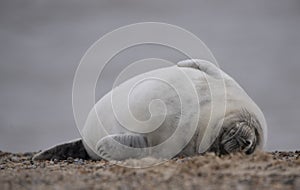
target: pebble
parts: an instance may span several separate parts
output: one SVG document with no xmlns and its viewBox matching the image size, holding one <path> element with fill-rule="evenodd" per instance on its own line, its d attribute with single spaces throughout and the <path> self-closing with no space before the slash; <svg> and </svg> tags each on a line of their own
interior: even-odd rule
<svg viewBox="0 0 300 190">
<path fill-rule="evenodd" d="M 53 158 L 53 163 L 56 164 L 60 161 L 59 160 L 55 158 L 54 160 Z"/>
<path fill-rule="evenodd" d="M 295 179 L 291 178 L 283 180 L 283 183 L 287 185 L 292 185 L 294 183 Z"/>
<path fill-rule="evenodd" d="M 32 157 L 34 154 L 35 153 L 29 152 L 25 152 L 23 155 L 25 156 Z"/>
<path fill-rule="evenodd" d="M 19 162 L 20 160 L 18 157 L 14 156 L 9 159 L 13 162 Z"/>
<path fill-rule="evenodd" d="M 29 161 L 23 161 L 22 163 L 25 165 L 31 165 L 31 162 Z"/>
<path fill-rule="evenodd" d="M 41 164 L 40 162 L 40 167 L 43 168 L 45 168 L 46 165 L 43 161 Z"/>
<path fill-rule="evenodd" d="M 67 160 L 68 163 L 73 163 L 74 161 L 74 159 L 72 157 L 68 157 Z"/>
<path fill-rule="evenodd" d="M 74 161 L 75 164 L 79 165 L 83 165 L 84 163 L 83 159 L 78 159 L 77 157 Z"/>
<path fill-rule="evenodd" d="M 27 168 L 34 169 L 38 168 L 37 167 L 36 165 L 31 165 Z"/>
</svg>

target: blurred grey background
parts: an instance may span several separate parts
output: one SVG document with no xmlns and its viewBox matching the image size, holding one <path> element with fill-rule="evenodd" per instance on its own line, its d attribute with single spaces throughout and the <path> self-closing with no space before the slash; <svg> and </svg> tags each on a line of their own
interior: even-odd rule
<svg viewBox="0 0 300 190">
<path fill-rule="evenodd" d="M 300 149 L 300 72 L 300 0 L 254 0 L 248 1 L 234 0 L 221 1 L 213 0 L 197 1 L 151 0 L 84 0 L 0 0 L 0 150 L 17 152 L 36 151 L 60 142 L 80 137 L 74 121 L 72 109 L 72 83 L 75 72 L 81 58 L 92 43 L 108 32 L 128 24 L 147 21 L 164 22 L 177 25 L 190 31 L 204 41 L 214 54 L 221 67 L 241 84 L 263 111 L 266 117 L 268 125 L 268 135 L 267 150 L 291 150 Z M 176 51 L 161 47 L 146 46 L 137 47 L 122 53 L 112 61 L 112 65 L 99 80 L 102 85 L 97 86 L 97 98 L 101 97 L 110 87 L 114 78 L 121 68 L 133 61 L 144 58 L 155 57 L 166 59 L 172 61 L 178 61 L 184 57 Z"/>
</svg>

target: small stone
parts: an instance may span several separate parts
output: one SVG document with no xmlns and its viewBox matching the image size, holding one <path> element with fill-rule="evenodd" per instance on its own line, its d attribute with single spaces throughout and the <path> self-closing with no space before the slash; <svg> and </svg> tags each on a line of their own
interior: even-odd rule
<svg viewBox="0 0 300 190">
<path fill-rule="evenodd" d="M 5 169 L 5 165 L 0 165 L 0 170 L 1 170 Z"/>
<path fill-rule="evenodd" d="M 288 179 L 283 180 L 283 183 L 287 185 L 293 185 L 295 180 L 296 179 L 290 178 Z"/>
<path fill-rule="evenodd" d="M 56 164 L 60 161 L 59 160 L 55 158 L 56 159 L 53 159 L 54 164 Z"/>
<path fill-rule="evenodd" d="M 25 152 L 23 155 L 25 156 L 32 157 L 34 154 L 35 153 L 29 152 Z"/>
<path fill-rule="evenodd" d="M 23 164 L 26 165 L 31 165 L 31 162 L 29 161 L 23 161 Z"/>
<path fill-rule="evenodd" d="M 45 168 L 46 165 L 43 161 L 41 164 L 40 162 L 40 167 L 43 168 Z"/>
<path fill-rule="evenodd" d="M 8 154 L 9 154 L 9 153 L 1 151 L 0 152 L 0 157 L 4 156 Z"/>
<path fill-rule="evenodd" d="M 79 159 L 77 158 L 74 160 L 75 164 L 79 165 L 83 165 L 84 163 L 83 159 Z"/>
<path fill-rule="evenodd" d="M 72 157 L 68 157 L 67 160 L 68 163 L 73 163 L 74 161 L 74 159 Z"/>
<path fill-rule="evenodd" d="M 21 160 L 16 156 L 14 156 L 9 159 L 13 162 L 19 162 Z"/>
</svg>

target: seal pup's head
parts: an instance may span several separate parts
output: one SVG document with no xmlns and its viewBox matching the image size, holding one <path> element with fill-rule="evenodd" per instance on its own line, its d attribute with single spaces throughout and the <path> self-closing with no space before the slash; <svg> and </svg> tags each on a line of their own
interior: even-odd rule
<svg viewBox="0 0 300 190">
<path fill-rule="evenodd" d="M 252 154 L 261 142 L 261 135 L 260 137 L 261 126 L 258 120 L 254 114 L 252 114 L 245 109 L 243 109 L 236 113 L 229 114 L 224 120 L 222 127 L 218 136 L 209 150 L 218 154 L 229 154 L 235 152 L 243 152 L 247 154 Z"/>
</svg>

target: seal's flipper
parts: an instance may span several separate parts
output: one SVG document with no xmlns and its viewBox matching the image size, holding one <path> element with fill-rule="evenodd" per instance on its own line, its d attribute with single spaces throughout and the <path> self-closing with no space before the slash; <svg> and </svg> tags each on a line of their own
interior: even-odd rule
<svg viewBox="0 0 300 190">
<path fill-rule="evenodd" d="M 146 137 L 141 135 L 127 134 L 119 134 L 115 135 L 110 135 L 105 137 L 98 141 L 96 148 L 98 155 L 107 160 L 123 160 L 131 158 L 141 158 L 146 156 L 147 155 L 144 149 L 142 148 L 145 148 L 150 147 L 149 143 Z"/>
<path fill-rule="evenodd" d="M 87 159 L 89 159 L 89 157 L 84 147 L 83 143 L 81 139 L 77 139 L 72 141 L 58 145 L 55 146 L 36 154 L 33 158 L 33 160 L 49 160 L 53 159 L 64 160 L 68 158 L 69 157 Z"/>
<path fill-rule="evenodd" d="M 189 60 L 184 60 L 177 63 L 177 66 L 182 67 L 189 67 L 201 70 L 202 71 L 207 74 L 216 78 L 221 78 L 223 73 L 217 66 L 210 62 L 205 60 L 197 59 L 187 59 Z"/>
</svg>

